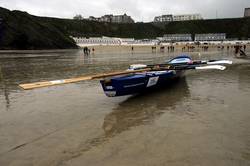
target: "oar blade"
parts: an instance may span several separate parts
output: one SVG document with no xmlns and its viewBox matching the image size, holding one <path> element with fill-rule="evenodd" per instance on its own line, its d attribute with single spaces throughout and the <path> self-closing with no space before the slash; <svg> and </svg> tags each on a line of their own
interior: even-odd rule
<svg viewBox="0 0 250 166">
<path fill-rule="evenodd" d="M 224 70 L 227 68 L 225 66 L 219 65 L 209 65 L 207 66 L 199 66 L 194 68 L 197 70 L 208 70 L 212 69 L 219 70 Z"/>
<path fill-rule="evenodd" d="M 50 81 L 38 82 L 32 83 L 22 84 L 18 85 L 25 90 L 33 89 L 35 88 L 39 88 L 51 86 L 64 84 L 77 82 L 82 81 L 94 79 L 90 76 L 86 76 L 84 77 L 73 78 L 69 79 L 57 80 Z"/>
<path fill-rule="evenodd" d="M 208 62 L 206 63 L 212 65 L 219 64 L 232 64 L 233 62 L 229 60 L 218 60 L 214 61 Z"/>
<path fill-rule="evenodd" d="M 23 84 L 19 84 L 19 86 L 25 90 L 37 88 L 49 86 L 53 85 L 48 81 L 44 82 L 40 82 L 32 83 Z"/>
</svg>

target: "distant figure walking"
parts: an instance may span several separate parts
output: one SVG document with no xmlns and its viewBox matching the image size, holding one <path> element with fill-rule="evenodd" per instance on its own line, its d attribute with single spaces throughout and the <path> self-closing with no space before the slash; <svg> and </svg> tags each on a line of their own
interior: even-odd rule
<svg viewBox="0 0 250 166">
<path fill-rule="evenodd" d="M 89 47 L 84 47 L 83 49 L 84 55 L 89 55 L 90 51 L 88 48 Z"/>
<path fill-rule="evenodd" d="M 152 52 L 156 52 L 156 47 L 154 46 L 152 46 Z"/>
<path fill-rule="evenodd" d="M 237 45 L 233 48 L 235 48 L 235 56 L 238 57 L 242 57 L 246 56 L 246 53 L 242 50 L 242 46 Z"/>
<path fill-rule="evenodd" d="M 186 46 L 182 47 L 182 52 L 185 51 L 185 47 Z"/>
<path fill-rule="evenodd" d="M 235 55 L 237 55 L 239 53 L 240 47 L 241 46 L 238 45 L 234 46 L 235 51 Z"/>
<path fill-rule="evenodd" d="M 174 52 L 175 48 L 174 46 L 170 46 L 172 47 L 172 52 Z"/>
<path fill-rule="evenodd" d="M 163 46 L 160 47 L 160 52 L 164 52 L 165 47 Z"/>
<path fill-rule="evenodd" d="M 247 56 L 245 52 L 244 51 L 240 49 L 240 56 Z"/>
</svg>

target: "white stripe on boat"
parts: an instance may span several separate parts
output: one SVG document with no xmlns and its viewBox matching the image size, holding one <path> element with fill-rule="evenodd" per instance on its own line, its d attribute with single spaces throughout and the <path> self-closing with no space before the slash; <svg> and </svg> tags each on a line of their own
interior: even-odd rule
<svg viewBox="0 0 250 166">
<path fill-rule="evenodd" d="M 137 83 L 139 84 L 126 85 L 125 84 L 124 88 L 128 88 L 137 86 L 144 85 L 144 83 Z"/>
</svg>

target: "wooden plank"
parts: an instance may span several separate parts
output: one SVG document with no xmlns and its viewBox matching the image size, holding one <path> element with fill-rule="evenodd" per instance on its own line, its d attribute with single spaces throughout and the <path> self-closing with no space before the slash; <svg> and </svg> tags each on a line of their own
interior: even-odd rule
<svg viewBox="0 0 250 166">
<path fill-rule="evenodd" d="M 135 73 L 148 71 L 152 70 L 151 68 L 147 68 L 145 69 L 138 70 L 132 71 L 122 71 L 114 72 L 99 74 L 92 75 L 79 77 L 66 79 L 59 80 L 47 81 L 31 83 L 19 84 L 19 86 L 25 90 L 27 90 L 37 88 L 52 86 L 65 84 L 78 82 L 88 80 L 96 79 L 113 76 L 119 75 L 130 74 Z"/>
</svg>

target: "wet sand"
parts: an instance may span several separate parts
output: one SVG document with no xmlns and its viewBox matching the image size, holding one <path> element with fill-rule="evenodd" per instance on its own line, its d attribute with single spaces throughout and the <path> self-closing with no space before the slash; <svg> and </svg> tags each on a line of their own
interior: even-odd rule
<svg viewBox="0 0 250 166">
<path fill-rule="evenodd" d="M 223 166 L 238 165 L 245 166 L 250 165 L 250 111 L 250 59 L 235 59 L 230 51 L 225 50 L 215 50 L 211 52 L 190 52 L 193 58 L 213 59 L 220 58 L 228 58 L 236 62 L 224 71 L 188 71 L 185 78 L 165 89 L 135 96 L 129 96 L 114 98 L 109 98 L 104 95 L 99 82 L 95 80 L 46 88 L 24 91 L 19 88 L 16 84 L 44 80 L 52 80 L 60 78 L 65 78 L 106 71 L 125 69 L 132 63 L 157 63 L 181 53 L 179 52 L 165 53 L 145 51 L 133 53 L 112 51 L 113 48 L 104 48 L 108 51 L 97 52 L 88 56 L 84 56 L 81 50 L 74 50 L 62 52 L 49 53 L 13 54 L 0 54 L 0 165 L 81 165 L 160 165 L 181 166 L 186 165 Z"/>
</svg>

